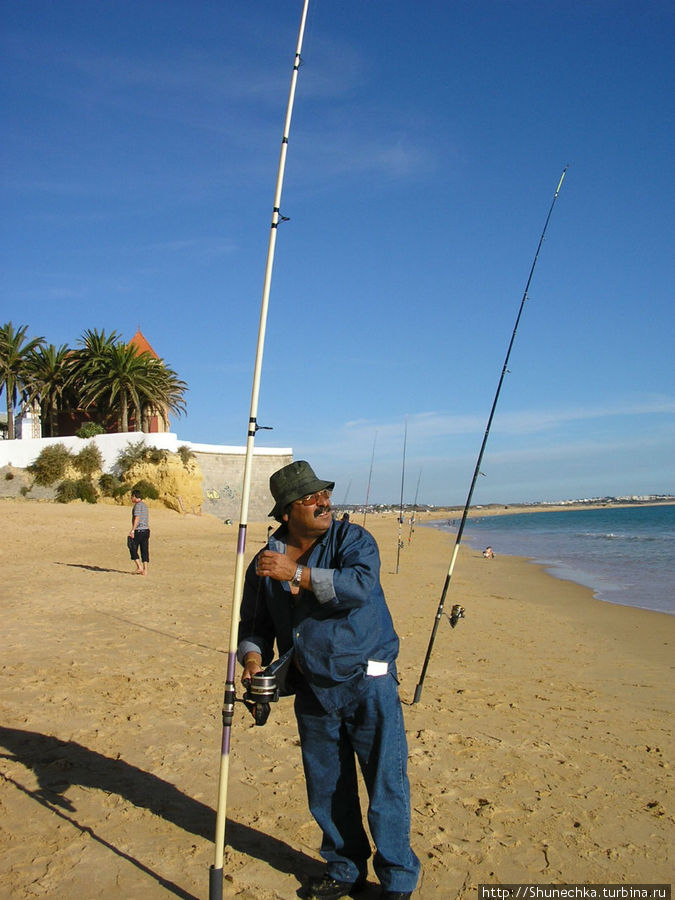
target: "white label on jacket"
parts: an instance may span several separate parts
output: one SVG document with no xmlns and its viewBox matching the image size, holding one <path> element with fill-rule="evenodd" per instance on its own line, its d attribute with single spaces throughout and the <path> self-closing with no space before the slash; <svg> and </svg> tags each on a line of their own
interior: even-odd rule
<svg viewBox="0 0 675 900">
<path fill-rule="evenodd" d="M 367 676 L 382 676 L 388 674 L 388 664 L 387 662 L 372 660 L 368 660 L 367 665 Z"/>
</svg>

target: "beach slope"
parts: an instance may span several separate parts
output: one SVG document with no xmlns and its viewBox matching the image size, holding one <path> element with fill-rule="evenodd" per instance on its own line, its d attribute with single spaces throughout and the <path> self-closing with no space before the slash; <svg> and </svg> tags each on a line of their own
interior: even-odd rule
<svg viewBox="0 0 675 900">
<path fill-rule="evenodd" d="M 112 506 L 1 500 L 3 653 L 0 671 L 0 895 L 13 898 L 58 897 L 194 898 L 207 896 L 213 839 L 236 528 L 210 516 L 194 517 L 152 508 L 150 576 L 134 576 L 125 544 L 131 509 Z M 672 777 L 673 649 L 675 617 L 597 602 L 585 588 L 553 578 L 525 560 L 501 557 L 490 561 L 463 545 L 446 605 L 463 604 L 467 615 L 454 630 L 443 616 L 420 702 L 412 704 L 453 543 L 449 534 L 419 527 L 402 551 L 396 576 L 396 518 L 369 516 L 368 525 L 381 546 L 383 583 L 401 640 L 399 670 L 409 743 L 414 848 L 423 862 L 419 898 L 474 897 L 478 883 L 655 883 L 672 881 L 673 810 Z M 225 869 L 226 897 L 293 900 L 304 875 L 320 872 L 319 833 L 308 812 L 291 700 L 274 704 L 267 726 L 259 728 L 239 703 L 233 728 Z M 249 526 L 247 557 L 263 545 L 268 523 Z M 365 900 L 378 896 L 373 875 Z"/>
</svg>

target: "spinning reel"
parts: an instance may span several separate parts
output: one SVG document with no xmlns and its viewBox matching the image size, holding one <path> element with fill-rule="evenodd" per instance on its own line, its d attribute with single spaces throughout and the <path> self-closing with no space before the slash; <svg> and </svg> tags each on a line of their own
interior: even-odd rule
<svg viewBox="0 0 675 900">
<path fill-rule="evenodd" d="M 242 701 L 251 713 L 257 726 L 261 726 L 266 723 L 270 713 L 270 703 L 278 701 L 280 693 L 275 673 L 268 674 L 268 669 L 261 672 L 254 674 L 246 684 L 246 689 Z"/>
<path fill-rule="evenodd" d="M 452 607 L 450 615 L 447 616 L 449 622 L 452 628 L 455 628 L 457 624 L 460 619 L 465 617 L 465 608 L 458 604 L 456 604 Z"/>
<path fill-rule="evenodd" d="M 242 702 L 246 705 L 253 717 L 256 725 L 261 726 L 266 723 L 270 713 L 270 703 L 278 701 L 280 696 L 286 696 L 290 693 L 286 688 L 286 679 L 293 655 L 293 648 L 292 648 L 265 669 L 253 675 L 245 684 L 245 691 Z"/>
</svg>

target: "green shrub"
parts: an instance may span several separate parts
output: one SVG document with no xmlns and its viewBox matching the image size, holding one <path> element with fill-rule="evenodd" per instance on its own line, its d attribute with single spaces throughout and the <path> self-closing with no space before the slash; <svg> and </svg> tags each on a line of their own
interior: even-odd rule
<svg viewBox="0 0 675 900">
<path fill-rule="evenodd" d="M 63 477 L 67 466 L 73 459 L 72 455 L 63 443 L 57 443 L 44 448 L 33 464 L 27 467 L 33 476 L 36 483 L 42 486 L 50 486 Z"/>
<path fill-rule="evenodd" d="M 87 422 L 76 432 L 76 436 L 85 439 L 91 438 L 97 435 L 105 433 L 105 429 L 99 423 L 93 422 Z"/>
<path fill-rule="evenodd" d="M 195 454 L 187 445 L 183 445 L 177 449 L 178 456 L 180 456 L 184 466 L 187 466 L 190 460 L 197 458 Z"/>
<path fill-rule="evenodd" d="M 103 462 L 101 452 L 95 443 L 91 442 L 81 450 L 78 454 L 74 456 L 73 462 L 76 468 L 84 475 L 90 475 L 102 468 Z"/>
<path fill-rule="evenodd" d="M 78 499 L 76 485 L 76 481 L 72 479 L 66 479 L 59 484 L 56 490 L 56 501 L 60 503 L 68 503 Z"/>
<path fill-rule="evenodd" d="M 123 474 L 131 468 L 134 464 L 145 461 L 148 447 L 145 444 L 144 439 L 141 439 L 134 443 L 129 443 L 124 449 L 119 452 L 116 463 L 116 467 L 120 474 Z"/>
<path fill-rule="evenodd" d="M 25 497 L 30 491 L 31 487 L 24 485 L 20 488 L 20 494 Z"/>
<path fill-rule="evenodd" d="M 90 477 L 84 477 L 76 480 L 70 479 L 66 479 L 59 484 L 56 491 L 56 501 L 62 503 L 68 503 L 78 499 L 90 503 L 97 503 L 97 498 L 96 489 Z"/>
<path fill-rule="evenodd" d="M 146 449 L 144 456 L 144 461 L 154 464 L 158 464 L 167 459 L 169 454 L 169 451 L 163 449 L 152 447 Z"/>
<path fill-rule="evenodd" d="M 77 492 L 80 499 L 89 503 L 96 503 L 98 498 L 95 486 L 91 478 L 89 477 L 83 477 L 76 482 Z"/>
<path fill-rule="evenodd" d="M 99 488 L 104 496 L 112 497 L 116 496 L 116 492 L 121 486 L 128 490 L 128 486 L 122 484 L 119 478 L 110 473 L 103 473 L 98 480 Z"/>
<path fill-rule="evenodd" d="M 144 499 L 159 499 L 159 492 L 156 486 L 146 480 L 141 479 L 133 485 L 133 490 L 140 491 L 141 495 Z"/>
<path fill-rule="evenodd" d="M 14 473 L 10 471 L 7 471 L 5 475 L 5 480 L 9 481 L 14 479 Z"/>
</svg>

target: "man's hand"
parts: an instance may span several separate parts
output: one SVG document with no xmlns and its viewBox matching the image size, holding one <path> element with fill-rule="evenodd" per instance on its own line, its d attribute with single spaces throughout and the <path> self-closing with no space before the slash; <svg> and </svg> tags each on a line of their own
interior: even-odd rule
<svg viewBox="0 0 675 900">
<path fill-rule="evenodd" d="M 262 577 L 266 576 L 278 581 L 290 581 L 294 576 L 297 566 L 287 555 L 268 550 L 263 550 L 259 554 L 256 560 L 256 573 Z"/>
<path fill-rule="evenodd" d="M 263 670 L 262 663 L 262 658 L 260 654 L 255 652 L 248 652 L 244 659 L 244 669 L 242 674 L 241 681 L 244 684 L 250 682 L 252 676 Z"/>
</svg>

